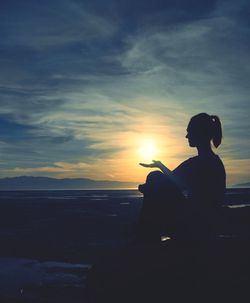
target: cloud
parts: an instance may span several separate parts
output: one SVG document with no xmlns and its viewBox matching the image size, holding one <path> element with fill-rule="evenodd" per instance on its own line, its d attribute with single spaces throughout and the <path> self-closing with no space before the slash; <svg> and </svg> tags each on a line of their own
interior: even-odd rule
<svg viewBox="0 0 250 303">
<path fill-rule="evenodd" d="M 172 167 L 193 153 L 185 145 L 185 129 L 190 117 L 198 112 L 204 111 L 221 116 L 224 128 L 224 143 L 220 150 L 226 161 L 248 159 L 249 142 L 248 144 L 249 115 L 247 109 L 249 105 L 249 78 L 250 74 L 249 61 L 249 27 L 244 16 L 240 17 L 247 2 L 242 1 L 235 6 L 232 1 L 212 1 L 203 6 L 198 4 L 192 9 L 181 1 L 177 1 L 173 6 L 166 4 L 164 9 L 159 9 L 159 3 L 135 4 L 138 12 L 130 17 L 128 13 L 132 3 L 116 4 L 110 12 L 108 6 L 103 4 L 97 10 L 94 3 L 86 5 L 85 2 L 64 0 L 53 4 L 28 2 L 17 10 L 13 10 L 12 19 L 7 13 L 1 20 L 3 26 L 0 32 L 7 38 L 1 41 L 0 102 L 0 115 L 13 123 L 19 124 L 20 132 L 14 142 L 9 129 L 10 136 L 0 137 L 2 156 L 7 166 L 14 172 L 38 173 L 79 175 L 79 163 L 85 163 L 92 166 L 83 172 L 95 177 L 112 175 L 121 178 L 135 178 L 126 171 L 126 166 L 131 168 L 137 174 L 132 162 L 138 160 L 131 154 L 139 142 L 139 138 L 147 135 L 155 138 L 162 149 L 162 157 Z M 148 7 L 141 10 L 140 5 Z"/>
<path fill-rule="evenodd" d="M 74 1 L 62 0 L 64 1 L 54 1 L 46 5 L 46 1 L 40 4 L 28 1 L 27 3 L 15 10 L 12 10 L 12 18 L 3 17 L 2 22 L 5 30 L 8 34 L 8 39 L 2 40 L 1 44 L 8 46 L 14 46 L 29 47 L 37 51 L 46 51 L 50 48 L 56 48 L 65 47 L 74 43 L 79 43 L 88 44 L 97 39 L 104 39 L 115 33 L 116 28 L 114 20 L 105 18 L 104 16 L 95 14 L 88 11 L 84 4 L 78 3 Z"/>
<path fill-rule="evenodd" d="M 218 90 L 223 87 L 229 94 L 237 87 L 239 92 L 239 86 L 246 90 L 246 75 L 249 75 L 250 68 L 244 64 L 249 57 L 248 49 L 245 45 L 250 33 L 246 28 L 240 26 L 236 21 L 226 17 L 212 17 L 204 20 L 196 20 L 191 23 L 173 26 L 168 29 L 149 31 L 141 31 L 135 36 L 130 37 L 127 42 L 128 44 L 128 50 L 121 57 L 121 63 L 132 75 L 136 76 L 140 79 L 156 80 L 158 77 L 161 86 L 165 82 L 165 90 L 178 96 L 181 92 L 189 90 L 191 97 L 195 96 L 194 87 L 198 93 L 202 90 L 207 95 L 212 88 Z"/>
<path fill-rule="evenodd" d="M 74 163 L 60 162 L 56 162 L 52 164 L 47 166 L 40 166 L 20 167 L 20 166 L 12 168 L 7 167 L 3 169 L 1 174 L 4 176 L 8 175 L 9 176 L 21 176 L 25 175 L 42 176 L 50 176 L 58 178 L 64 178 L 71 177 L 75 178 L 80 177 L 88 177 L 92 169 L 92 165 L 82 162 Z"/>
<path fill-rule="evenodd" d="M 249 61 L 249 29 L 245 24 L 241 24 L 235 16 L 225 16 L 221 12 L 219 17 L 217 13 L 208 18 L 165 28 L 161 30 L 157 29 L 153 31 L 149 29 L 139 31 L 137 35 L 127 39 L 128 46 L 127 51 L 120 58 L 121 62 L 131 74 L 131 82 L 149 95 L 155 92 L 164 97 L 160 100 L 160 104 L 154 102 L 155 109 L 160 108 L 160 112 L 168 117 L 167 107 L 164 111 L 164 103 L 167 104 L 169 99 L 175 104 L 175 108 L 184 111 L 187 117 L 201 111 L 206 111 L 220 116 L 224 125 L 225 137 L 228 136 L 227 142 L 233 145 L 239 145 L 233 157 L 246 157 L 249 146 L 247 131 L 249 127 L 249 116 L 248 111 L 241 110 L 250 106 L 248 81 L 250 74 L 250 67 L 245 63 Z M 227 157 L 230 153 L 224 152 Z"/>
</svg>

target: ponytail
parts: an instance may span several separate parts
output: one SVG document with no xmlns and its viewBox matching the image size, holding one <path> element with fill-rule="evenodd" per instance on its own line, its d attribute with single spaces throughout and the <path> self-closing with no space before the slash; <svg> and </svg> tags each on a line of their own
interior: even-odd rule
<svg viewBox="0 0 250 303">
<path fill-rule="evenodd" d="M 211 136 L 212 134 L 212 140 L 213 144 L 216 148 L 221 144 L 222 138 L 222 128 L 220 120 L 218 116 L 212 115 L 210 116 L 211 120 L 212 131 Z"/>
</svg>

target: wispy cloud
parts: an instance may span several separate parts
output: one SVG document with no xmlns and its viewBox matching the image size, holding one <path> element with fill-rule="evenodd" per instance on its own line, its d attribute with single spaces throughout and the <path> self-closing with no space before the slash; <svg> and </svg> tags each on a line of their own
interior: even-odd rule
<svg viewBox="0 0 250 303">
<path fill-rule="evenodd" d="M 2 21 L 8 34 L 8 39 L 3 40 L 1 44 L 8 46 L 30 47 L 37 51 L 48 51 L 48 48 L 57 48 L 66 47 L 74 43 L 79 43 L 88 44 L 95 40 L 109 37 L 115 33 L 116 29 L 115 20 L 105 18 L 104 16 L 89 12 L 84 3 L 66 0 L 56 1 L 46 4 L 46 0 L 42 3 L 35 3 L 31 1 L 27 1 L 23 6 L 19 6 L 17 10 L 12 11 L 12 16 L 5 16 Z"/>
</svg>

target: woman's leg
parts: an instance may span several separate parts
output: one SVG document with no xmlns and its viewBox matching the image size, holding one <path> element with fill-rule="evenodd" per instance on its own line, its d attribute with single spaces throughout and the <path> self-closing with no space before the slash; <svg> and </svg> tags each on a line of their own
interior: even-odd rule
<svg viewBox="0 0 250 303">
<path fill-rule="evenodd" d="M 137 238 L 141 239 L 141 241 L 152 242 L 160 241 L 162 232 L 166 230 L 169 235 L 174 233 L 175 225 L 177 224 L 179 212 L 181 211 L 181 207 L 185 202 L 185 197 L 176 185 L 165 175 L 159 171 L 153 171 L 148 174 L 145 184 L 139 186 L 139 190 L 144 194 L 143 203 L 137 233 Z"/>
</svg>

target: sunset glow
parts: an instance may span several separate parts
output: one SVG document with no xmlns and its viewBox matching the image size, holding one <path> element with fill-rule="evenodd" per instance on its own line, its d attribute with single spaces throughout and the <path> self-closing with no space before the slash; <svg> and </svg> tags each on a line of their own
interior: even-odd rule
<svg viewBox="0 0 250 303">
<path fill-rule="evenodd" d="M 144 141 L 138 151 L 140 156 L 142 160 L 150 161 L 157 156 L 157 148 L 155 142 L 152 140 L 146 140 L 148 141 Z"/>
</svg>

